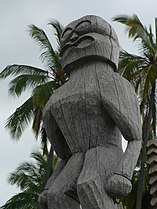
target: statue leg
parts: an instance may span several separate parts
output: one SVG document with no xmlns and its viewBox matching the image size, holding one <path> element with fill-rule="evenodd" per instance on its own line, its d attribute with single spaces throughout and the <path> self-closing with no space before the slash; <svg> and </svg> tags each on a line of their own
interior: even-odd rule
<svg viewBox="0 0 157 209">
<path fill-rule="evenodd" d="M 77 191 L 82 208 L 83 209 L 115 209 L 115 206 L 113 201 L 111 197 L 106 193 L 105 188 L 105 183 L 106 181 L 112 174 L 117 161 L 116 156 L 113 149 L 112 152 L 110 149 L 102 147 L 96 147 L 88 150 L 85 155 L 85 159 L 83 168 L 81 173 L 78 179 L 77 186 Z"/>
<path fill-rule="evenodd" d="M 84 154 L 82 153 L 74 153 L 70 158 L 61 172 L 57 177 L 53 183 L 51 183 L 51 185 L 48 191 L 47 196 L 47 201 L 48 209 L 80 209 L 80 205 L 77 194 L 77 185 L 76 187 L 78 176 L 79 176 L 82 169 L 84 158 Z"/>
<path fill-rule="evenodd" d="M 39 204 L 41 209 L 47 209 L 47 194 L 49 189 L 57 177 L 62 171 L 69 159 L 63 159 L 65 160 L 58 159 L 59 163 L 58 161 L 55 169 L 53 172 L 53 173 L 48 180 L 44 189 L 42 193 L 39 195 L 38 200 Z"/>
</svg>

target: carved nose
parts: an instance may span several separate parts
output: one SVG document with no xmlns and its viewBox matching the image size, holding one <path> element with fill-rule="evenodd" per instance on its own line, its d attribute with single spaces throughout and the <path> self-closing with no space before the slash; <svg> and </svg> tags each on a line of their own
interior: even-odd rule
<svg viewBox="0 0 157 209">
<path fill-rule="evenodd" d="M 72 42 L 76 41 L 78 38 L 79 37 L 75 31 L 74 31 L 70 39 Z"/>
</svg>

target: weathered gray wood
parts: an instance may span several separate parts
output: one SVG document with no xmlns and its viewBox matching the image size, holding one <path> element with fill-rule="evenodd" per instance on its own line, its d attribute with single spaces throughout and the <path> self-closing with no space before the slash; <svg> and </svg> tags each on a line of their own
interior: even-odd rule
<svg viewBox="0 0 157 209">
<path fill-rule="evenodd" d="M 131 184 L 130 180 L 141 148 L 141 129 L 139 109 L 136 96 L 130 84 L 115 72 L 118 61 L 119 46 L 117 37 L 111 26 L 101 18 L 96 16 L 86 16 L 69 24 L 65 29 L 62 36 L 62 43 L 61 60 L 64 70 L 70 73 L 70 78 L 65 84 L 55 91 L 45 107 L 43 114 L 43 122 L 51 143 L 57 154 L 62 160 L 60 165 L 52 176 L 48 182 L 44 192 L 40 196 L 40 202 L 46 202 L 48 209 L 77 209 L 81 203 L 82 209 L 117 209 L 111 197 L 119 197 L 127 195 L 131 189 Z M 129 143 L 124 154 L 122 150 L 122 140 L 121 133 Z"/>
<path fill-rule="evenodd" d="M 63 33 L 62 40 L 61 38 L 62 43 L 61 60 L 63 68 L 68 71 L 76 66 L 78 66 L 78 61 L 82 63 L 86 63 L 84 61 L 88 59 L 93 60 L 94 57 L 98 59 L 103 60 L 108 59 L 106 60 L 111 61 L 116 65 L 118 64 L 119 50 L 119 45 L 118 41 L 117 36 L 112 27 L 106 21 L 99 17 L 92 15 L 90 16 L 86 16 L 69 24 L 65 29 Z"/>
</svg>

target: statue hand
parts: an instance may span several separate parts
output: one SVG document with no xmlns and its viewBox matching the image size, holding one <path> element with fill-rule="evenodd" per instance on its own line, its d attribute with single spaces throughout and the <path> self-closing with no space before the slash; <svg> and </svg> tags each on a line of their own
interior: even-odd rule
<svg viewBox="0 0 157 209">
<path fill-rule="evenodd" d="M 131 181 L 124 176 L 123 176 L 119 174 L 115 174 L 108 179 L 106 187 L 105 187 L 107 192 L 110 196 L 120 198 L 127 195 L 131 190 L 132 188 Z"/>
<path fill-rule="evenodd" d="M 39 204 L 41 205 L 43 209 L 47 209 L 47 194 L 48 190 L 45 190 L 39 195 L 38 200 Z"/>
</svg>

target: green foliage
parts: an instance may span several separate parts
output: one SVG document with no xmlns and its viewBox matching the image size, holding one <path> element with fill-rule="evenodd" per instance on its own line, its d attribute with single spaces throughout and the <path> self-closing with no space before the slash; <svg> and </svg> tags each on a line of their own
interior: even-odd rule
<svg viewBox="0 0 157 209">
<path fill-rule="evenodd" d="M 39 28 L 34 25 L 30 25 L 29 28 L 30 35 L 36 42 L 37 40 L 38 45 L 39 45 L 42 52 L 40 56 L 40 57 L 44 64 L 45 63 L 48 68 L 52 68 L 50 67 L 57 69 L 61 67 L 59 58 L 59 54 L 57 50 L 56 52 L 51 45 L 51 44 L 47 36 L 43 30 Z"/>
<path fill-rule="evenodd" d="M 38 151 L 31 153 L 31 157 L 33 160 L 28 162 L 24 162 L 19 165 L 14 172 L 10 173 L 8 180 L 8 182 L 12 185 L 16 185 L 21 191 L 21 192 L 15 195 L 6 202 L 1 208 L 2 209 L 28 209 L 33 209 L 38 208 L 38 197 L 41 192 L 42 192 L 44 185 L 44 179 L 45 171 L 47 167 L 47 158 L 42 155 L 39 151 Z M 56 164 L 57 158 L 55 155 L 53 158 L 53 162 L 51 165 L 51 170 L 50 168 L 51 173 L 51 175 L 53 171 Z"/>
<path fill-rule="evenodd" d="M 134 173 L 133 180 L 133 189 L 129 196 L 122 200 L 127 209 L 146 209 L 150 209 L 149 192 L 149 188 L 147 168 L 145 163 L 146 157 L 146 148 L 148 140 L 156 138 L 156 90 L 157 68 L 157 21 L 155 21 L 155 35 L 153 34 L 151 26 L 147 27 L 143 25 L 138 16 L 134 14 L 133 16 L 124 15 L 118 16 L 112 19 L 118 22 L 124 24 L 126 28 L 126 32 L 128 33 L 128 37 L 131 38 L 138 43 L 139 47 L 139 55 L 131 54 L 125 51 L 121 51 L 120 53 L 119 72 L 127 79 L 132 83 L 138 96 L 143 123 L 142 128 L 142 137 L 143 139 L 141 156 L 140 156 L 139 160 L 141 167 L 140 171 Z M 140 206 L 142 202 L 142 207 Z"/>
<path fill-rule="evenodd" d="M 135 169 L 132 179 L 132 189 L 130 193 L 126 197 L 121 199 L 121 203 L 122 202 L 124 206 L 126 206 L 127 209 L 135 209 L 136 207 L 136 195 L 138 186 L 140 170 L 139 167 Z M 147 167 L 145 167 L 145 176 L 143 185 L 142 200 L 142 209 L 150 209 L 150 199 L 149 188 L 150 190 L 149 185 L 149 176 L 148 174 Z"/>
<path fill-rule="evenodd" d="M 54 50 L 45 32 L 41 29 L 34 25 L 29 25 L 29 31 L 30 35 L 38 44 L 40 48 L 41 52 L 40 58 L 45 66 L 45 69 L 42 69 L 35 67 L 27 65 L 21 65 L 15 64 L 7 66 L 0 74 L 0 79 L 4 79 L 10 76 L 14 77 L 13 78 L 10 83 L 9 92 L 11 95 L 19 97 L 24 92 L 27 90 L 31 91 L 30 98 L 24 102 L 21 106 L 17 108 L 13 114 L 7 119 L 6 126 L 9 130 L 12 138 L 17 140 L 20 139 L 25 128 L 27 126 L 32 122 L 32 128 L 37 138 L 40 133 L 43 148 L 43 152 L 47 154 L 47 137 L 45 131 L 43 135 L 42 120 L 42 111 L 46 103 L 55 90 L 63 84 L 67 79 L 66 75 L 62 69 L 60 62 L 59 56 L 60 48 L 60 40 L 63 27 L 58 21 L 49 21 L 48 25 L 52 26 L 54 30 L 54 34 L 57 40 L 57 50 Z"/>
<path fill-rule="evenodd" d="M 55 33 L 53 34 L 55 34 L 58 46 L 58 49 L 56 50 L 60 51 L 60 46 L 61 48 L 60 44 L 62 31 L 64 30 L 64 26 L 63 26 L 56 20 L 50 20 L 48 24 L 52 26 L 55 30 Z"/>
<path fill-rule="evenodd" d="M 138 94 L 141 110 L 141 114 L 145 113 L 147 108 L 149 108 L 150 104 L 150 94 L 152 86 L 155 84 L 157 76 L 157 52 L 156 54 L 157 47 L 156 38 L 152 32 L 152 30 L 151 25 L 147 30 L 147 27 L 143 25 L 137 15 L 134 14 L 133 16 L 123 15 L 114 17 L 113 20 L 118 22 L 124 24 L 129 37 L 134 39 L 132 40 L 134 41 L 138 41 L 139 49 L 139 53 L 140 55 L 131 54 L 123 50 L 120 52 L 119 71 L 122 75 L 123 76 L 131 82 L 134 87 L 137 94 Z M 156 110 L 155 101 L 155 97 L 154 96 L 153 103 L 152 113 L 153 115 L 153 119 L 150 124 L 154 127 L 151 129 L 154 133 L 154 137 L 156 134 L 155 126 L 156 122 L 156 118 L 155 116 Z M 157 32 L 157 27 L 156 30 Z"/>
<path fill-rule="evenodd" d="M 154 54 L 156 52 L 155 47 L 156 49 L 156 44 L 153 42 L 155 41 L 154 37 L 152 33 L 152 29 L 150 25 L 149 30 L 147 30 L 147 27 L 142 24 L 140 20 L 136 14 L 135 14 L 132 16 L 124 15 L 120 16 L 116 16 L 113 20 L 123 24 L 126 26 L 126 32 L 127 32 L 129 37 L 132 38 L 133 38 L 134 42 L 135 40 L 139 40 L 140 42 L 140 48 L 143 52 L 143 50 L 146 52 L 151 52 L 151 54 Z"/>
<path fill-rule="evenodd" d="M 25 128 L 30 122 L 32 118 L 33 114 L 34 107 L 33 106 L 32 97 L 31 97 L 26 101 L 21 105 L 21 106 L 17 108 L 13 114 L 7 119 L 6 126 L 9 130 L 12 137 L 12 138 L 17 139 L 19 139 L 21 136 Z"/>
</svg>

